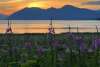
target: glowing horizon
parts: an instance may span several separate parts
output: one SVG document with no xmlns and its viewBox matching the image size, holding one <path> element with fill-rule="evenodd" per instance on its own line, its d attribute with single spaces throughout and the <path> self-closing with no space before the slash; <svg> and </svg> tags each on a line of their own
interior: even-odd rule
<svg viewBox="0 0 100 67">
<path fill-rule="evenodd" d="M 22 20 L 24 21 L 20 20 L 16 20 L 12 22 L 14 23 L 11 24 L 11 27 L 13 31 L 13 33 L 47 33 L 48 31 L 50 21 L 48 20 L 40 20 L 42 21 L 36 20 L 32 20 L 34 21 L 28 20 L 26 21 Z M 77 32 L 77 24 L 79 28 L 79 32 L 96 32 L 96 24 L 98 26 L 99 32 L 100 30 L 100 22 L 99 24 L 100 21 L 91 21 L 93 20 L 89 21 L 69 21 L 57 20 L 59 21 L 55 20 L 53 22 L 53 27 L 56 28 L 55 31 L 57 33 L 67 32 L 70 30 L 66 29 L 63 29 L 69 26 L 69 24 L 71 28 L 72 26 L 71 32 Z M 0 23 L 0 33 L 5 33 L 6 30 L 8 26 L 7 25 L 7 21 L 5 20 L 1 20 Z"/>
</svg>

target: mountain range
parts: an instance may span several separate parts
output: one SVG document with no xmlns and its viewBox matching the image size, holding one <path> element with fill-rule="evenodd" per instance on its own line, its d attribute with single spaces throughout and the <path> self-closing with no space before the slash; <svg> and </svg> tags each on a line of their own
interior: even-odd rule
<svg viewBox="0 0 100 67">
<path fill-rule="evenodd" d="M 0 20 L 4 20 L 7 19 L 8 16 L 1 14 L 0 15 Z"/>
<path fill-rule="evenodd" d="M 99 20 L 100 18 L 100 10 L 91 10 L 82 8 L 78 8 L 71 5 L 65 5 L 64 7 L 60 8 L 56 9 L 58 8 L 41 9 L 39 8 L 25 8 L 9 16 L 9 19 L 18 20 L 50 20 L 51 18 L 55 20 Z M 0 19 L 4 18 L 6 17 L 1 17 L 0 15 Z"/>
</svg>

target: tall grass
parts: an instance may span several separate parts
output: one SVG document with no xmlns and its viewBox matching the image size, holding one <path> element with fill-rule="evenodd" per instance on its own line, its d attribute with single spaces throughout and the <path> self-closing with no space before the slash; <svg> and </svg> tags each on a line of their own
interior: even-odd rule
<svg viewBox="0 0 100 67">
<path fill-rule="evenodd" d="M 100 33 L 64 33 L 62 34 L 29 34 L 0 34 L 0 67 L 100 67 L 100 37 Z"/>
</svg>

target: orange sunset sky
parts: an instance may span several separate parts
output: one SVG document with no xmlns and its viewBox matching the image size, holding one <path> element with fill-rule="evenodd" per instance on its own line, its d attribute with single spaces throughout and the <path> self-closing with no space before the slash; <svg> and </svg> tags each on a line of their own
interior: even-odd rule
<svg viewBox="0 0 100 67">
<path fill-rule="evenodd" d="M 18 11 L 19 10 L 20 10 L 27 7 L 27 8 L 38 7 L 44 9 L 50 8 L 51 7 L 60 8 L 64 6 L 65 5 L 71 5 L 81 8 L 85 8 L 95 10 L 99 10 L 100 8 L 100 4 L 96 3 L 99 2 L 100 2 L 99 0 L 0 0 L 0 12 L 1 14 L 10 15 Z"/>
</svg>

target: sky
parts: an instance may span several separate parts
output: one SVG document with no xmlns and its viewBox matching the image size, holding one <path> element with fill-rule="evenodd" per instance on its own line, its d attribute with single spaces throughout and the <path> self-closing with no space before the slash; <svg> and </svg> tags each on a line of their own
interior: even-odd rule
<svg viewBox="0 0 100 67">
<path fill-rule="evenodd" d="M 56 8 L 60 8 L 64 6 L 65 5 L 71 5 L 75 6 L 79 8 L 84 8 L 94 10 L 100 10 L 100 0 L 0 0 L 0 14 L 9 15 L 10 15 L 16 12 L 25 8 L 40 7 L 38 8 L 47 9 L 52 7 Z"/>
</svg>

